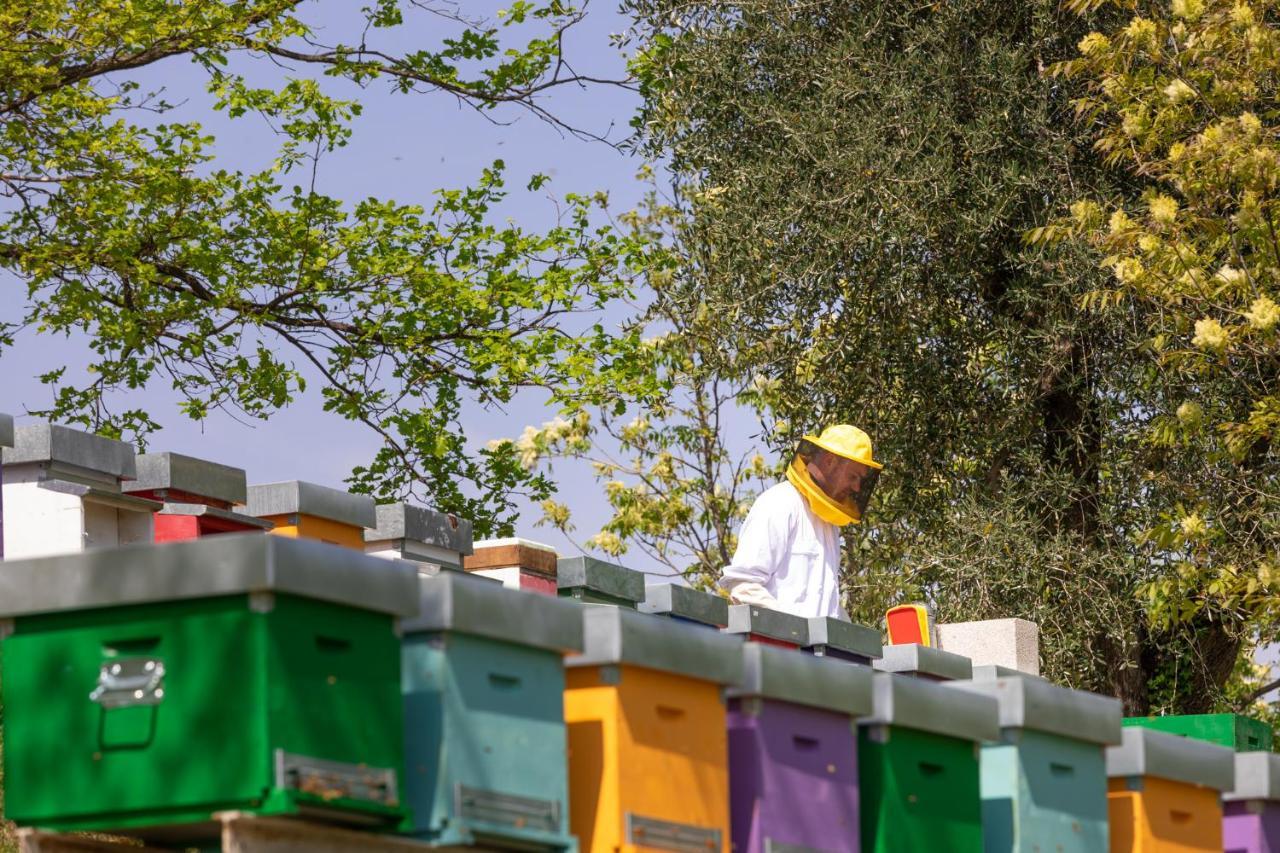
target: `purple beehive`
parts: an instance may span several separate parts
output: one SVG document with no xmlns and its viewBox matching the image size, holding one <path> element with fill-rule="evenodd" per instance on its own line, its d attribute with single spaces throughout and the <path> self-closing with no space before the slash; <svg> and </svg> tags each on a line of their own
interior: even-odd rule
<svg viewBox="0 0 1280 853">
<path fill-rule="evenodd" d="M 731 834 L 734 853 L 762 853 L 801 849 L 854 853 L 860 851 L 856 731 L 852 720 L 871 711 L 871 669 L 773 646 L 747 642 L 744 647 L 744 674 L 742 686 L 730 689 L 728 718 L 731 820 Z"/>
<path fill-rule="evenodd" d="M 1248 752 L 1235 755 L 1235 789 L 1224 794 L 1223 840 L 1225 850 L 1231 853 L 1280 853 L 1280 755 L 1267 752 Z"/>
</svg>

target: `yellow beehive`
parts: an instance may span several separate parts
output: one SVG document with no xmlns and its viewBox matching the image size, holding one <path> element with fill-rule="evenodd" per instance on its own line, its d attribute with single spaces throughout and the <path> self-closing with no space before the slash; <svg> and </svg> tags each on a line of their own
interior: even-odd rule
<svg viewBox="0 0 1280 853">
<path fill-rule="evenodd" d="M 586 651 L 567 660 L 565 707 L 570 759 L 570 823 L 584 853 L 649 848 L 704 849 L 711 853 L 726 853 L 729 848 L 729 798 L 726 714 L 720 687 L 738 680 L 741 670 L 741 640 L 709 629 L 601 605 L 585 610 Z"/>
<path fill-rule="evenodd" d="M 1143 728 L 1130 727 L 1123 729 L 1123 742 L 1107 751 L 1110 846 L 1112 853 L 1219 853 L 1223 850 L 1221 793 L 1234 787 L 1234 758 L 1231 749 Z"/>
<path fill-rule="evenodd" d="M 274 523 L 271 533 L 275 535 L 316 540 L 364 551 L 364 532 L 377 526 L 375 503 L 372 498 L 301 481 L 286 482 L 249 486 L 247 503 L 242 510 L 248 514 Z"/>
</svg>

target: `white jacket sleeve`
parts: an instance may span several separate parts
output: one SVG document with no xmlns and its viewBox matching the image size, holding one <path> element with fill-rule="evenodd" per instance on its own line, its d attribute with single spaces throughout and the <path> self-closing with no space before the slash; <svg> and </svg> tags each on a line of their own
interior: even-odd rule
<svg viewBox="0 0 1280 853">
<path fill-rule="evenodd" d="M 786 507 L 767 493 L 756 500 L 748 514 L 739 533 L 738 544 L 731 563 L 723 570 L 720 584 L 738 603 L 750 603 L 771 606 L 773 597 L 768 588 L 774 576 L 788 558 L 794 530 L 794 520 Z M 768 602 L 762 600 L 759 596 L 767 596 Z"/>
</svg>

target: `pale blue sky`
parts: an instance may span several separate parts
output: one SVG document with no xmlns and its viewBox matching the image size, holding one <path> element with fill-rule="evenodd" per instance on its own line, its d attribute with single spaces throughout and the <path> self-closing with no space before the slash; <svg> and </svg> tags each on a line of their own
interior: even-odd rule
<svg viewBox="0 0 1280 853">
<path fill-rule="evenodd" d="M 633 178 L 641 162 L 603 144 L 576 139 L 516 108 L 491 114 L 506 124 L 500 127 L 446 95 L 395 95 L 379 84 L 363 92 L 329 80 L 330 92 L 360 97 L 365 107 L 349 147 L 320 161 L 319 190 L 350 200 L 374 196 L 430 205 L 432 189 L 467 185 L 496 158 L 506 160 L 512 197 L 503 213 L 527 228 L 544 228 L 552 222 L 555 208 L 545 193 L 532 197 L 522 189 L 529 175 L 541 171 L 552 176 L 549 193 L 609 191 L 615 212 L 634 207 L 644 188 Z M 151 449 L 180 452 L 243 467 L 252 483 L 299 478 L 339 487 L 353 466 L 367 462 L 378 448 L 374 435 L 362 427 L 321 412 L 318 395 L 312 392 L 268 422 L 240 423 L 218 412 L 203 423 L 190 422 L 175 409 L 175 396 L 164 387 L 152 387 L 130 399 L 130 405 L 143 404 L 166 428 L 151 438 Z M 184 58 L 152 65 L 136 77 L 148 88 L 165 86 L 167 100 L 186 102 L 164 120 L 199 120 L 217 136 L 218 166 L 256 171 L 267 165 L 278 144 L 262 120 L 253 116 L 232 121 L 210 110 L 202 73 Z M 47 405 L 50 393 L 34 377 L 64 362 L 81 371 L 91 355 L 80 343 L 27 333 L 0 357 L 0 410 L 21 416 L 25 409 Z M 636 95 L 618 88 L 597 86 L 586 90 L 560 89 L 546 103 L 558 116 L 588 130 L 624 138 L 637 103 Z M 591 4 L 586 21 L 570 32 L 566 52 L 579 72 L 612 79 L 625 75 L 624 60 L 608 38 L 629 24 L 609 3 Z M 468 439 L 476 448 L 493 438 L 518 435 L 524 426 L 554 416 L 538 395 L 529 394 L 502 413 L 474 410 L 463 419 Z M 585 539 L 605 519 L 599 490 L 584 465 L 560 469 L 561 497 L 575 511 L 579 539 Z M 355 4 L 313 3 L 302 16 L 335 42 L 353 30 Z M 436 46 L 443 25 L 429 17 L 399 31 L 393 49 Z M 518 534 L 572 549 L 559 533 L 532 526 L 539 513 L 531 507 L 522 516 Z M 11 295 L 0 303 L 0 316 L 12 318 L 22 285 L 9 278 L 2 283 Z M 468 15 L 489 14 L 503 5 L 486 1 L 461 3 Z M 645 569 L 639 556 L 628 562 Z"/>
</svg>

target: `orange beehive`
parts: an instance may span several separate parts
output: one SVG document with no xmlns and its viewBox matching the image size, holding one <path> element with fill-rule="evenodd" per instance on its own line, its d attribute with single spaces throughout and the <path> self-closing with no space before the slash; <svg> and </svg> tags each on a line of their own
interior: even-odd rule
<svg viewBox="0 0 1280 853">
<path fill-rule="evenodd" d="M 248 514 L 274 523 L 271 534 L 295 538 L 312 539 L 364 551 L 364 530 L 377 528 L 375 503 L 372 498 L 301 481 L 286 482 L 250 486 L 244 511 Z"/>
<path fill-rule="evenodd" d="M 1221 793 L 1234 787 L 1234 754 L 1225 747 L 1142 728 L 1124 728 L 1122 744 L 1107 749 L 1108 797 L 1110 828 L 1110 850 L 1114 853 L 1221 853 L 1223 847 Z"/>
<path fill-rule="evenodd" d="M 605 606 L 584 610 L 586 651 L 567 660 L 565 707 L 570 759 L 570 823 L 583 851 L 633 851 L 651 847 L 721 853 L 729 848 L 729 800 L 726 714 L 720 687 L 737 681 L 742 670 L 740 639 L 661 617 Z"/>
</svg>

